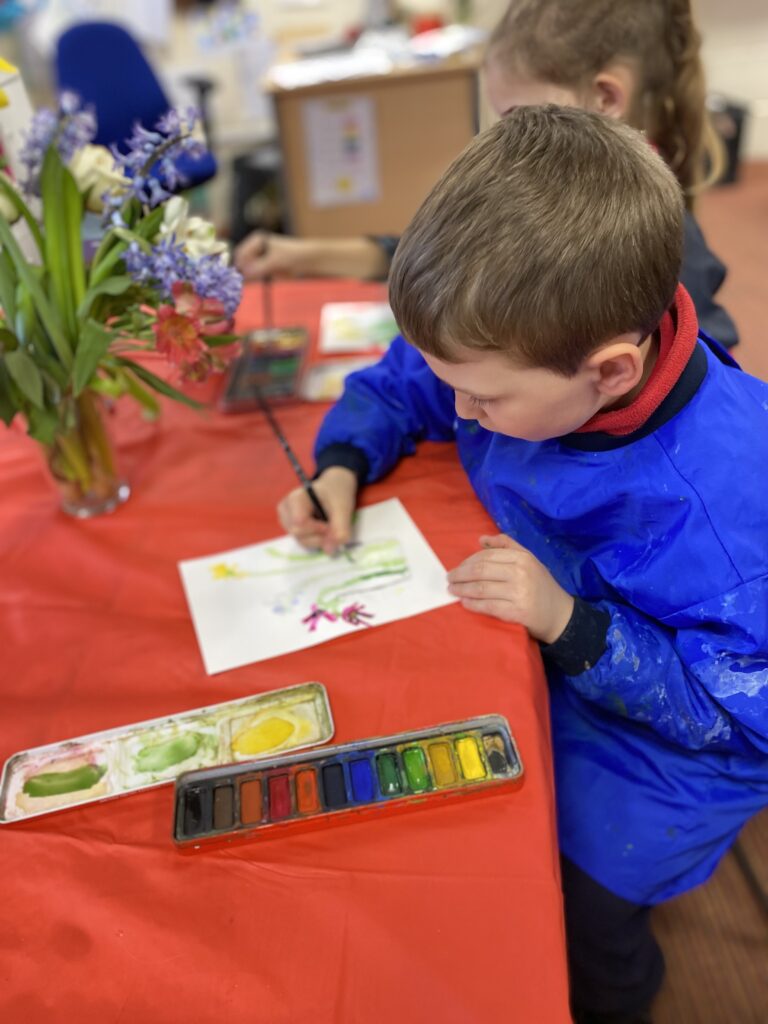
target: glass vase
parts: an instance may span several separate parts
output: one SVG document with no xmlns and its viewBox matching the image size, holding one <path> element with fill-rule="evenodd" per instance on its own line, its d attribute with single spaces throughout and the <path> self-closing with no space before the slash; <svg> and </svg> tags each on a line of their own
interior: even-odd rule
<svg viewBox="0 0 768 1024">
<path fill-rule="evenodd" d="M 48 468 L 58 488 L 63 512 L 78 518 L 88 518 L 111 512 L 128 499 L 130 488 L 117 469 L 113 445 L 104 421 L 104 407 L 102 399 L 93 392 L 86 391 L 76 399 L 70 399 L 60 410 L 60 425 L 52 443 L 46 446 Z"/>
</svg>

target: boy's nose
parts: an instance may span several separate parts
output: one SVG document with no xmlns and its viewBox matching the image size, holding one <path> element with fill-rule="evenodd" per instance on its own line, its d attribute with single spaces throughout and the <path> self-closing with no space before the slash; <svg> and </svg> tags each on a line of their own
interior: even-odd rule
<svg viewBox="0 0 768 1024">
<path fill-rule="evenodd" d="M 463 419 L 474 419 L 475 417 L 470 403 L 468 397 L 457 392 L 455 392 L 455 409 L 458 416 Z"/>
</svg>

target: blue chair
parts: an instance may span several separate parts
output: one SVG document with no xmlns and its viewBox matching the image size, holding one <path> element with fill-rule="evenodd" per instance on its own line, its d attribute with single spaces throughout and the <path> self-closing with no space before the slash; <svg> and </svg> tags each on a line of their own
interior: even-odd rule
<svg viewBox="0 0 768 1024">
<path fill-rule="evenodd" d="M 170 104 L 161 85 L 134 37 L 118 24 L 106 22 L 84 22 L 73 25 L 61 35 L 57 43 L 56 60 L 57 85 L 60 91 L 69 90 L 78 94 L 84 103 L 93 105 L 99 123 L 94 143 L 108 146 L 114 143 L 119 147 L 130 136 L 137 121 L 147 128 L 153 128 L 160 117 L 169 110 Z M 218 165 L 211 151 L 207 150 L 198 160 L 185 153 L 174 161 L 183 181 L 180 189 L 202 184 L 214 176 Z M 205 102 L 206 90 L 200 89 L 201 98 Z M 199 88 L 202 80 L 195 80 Z"/>
</svg>

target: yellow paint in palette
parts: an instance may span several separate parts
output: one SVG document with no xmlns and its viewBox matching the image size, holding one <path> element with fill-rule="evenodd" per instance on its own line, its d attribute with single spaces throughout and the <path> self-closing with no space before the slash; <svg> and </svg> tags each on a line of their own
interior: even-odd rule
<svg viewBox="0 0 768 1024">
<path fill-rule="evenodd" d="M 445 742 L 429 744 L 428 749 L 429 757 L 435 781 L 438 786 L 450 785 L 456 781 L 457 777 L 454 761 L 449 744 Z"/>
<path fill-rule="evenodd" d="M 239 758 L 251 758 L 270 751 L 278 750 L 290 742 L 291 747 L 306 742 L 311 742 L 317 730 L 315 721 L 286 708 L 276 708 L 273 712 L 239 720 L 232 732 L 232 754 Z"/>
<path fill-rule="evenodd" d="M 472 737 L 463 737 L 457 740 L 455 744 L 463 777 L 471 781 L 483 779 L 487 773 L 476 740 Z"/>
<path fill-rule="evenodd" d="M 276 717 L 270 717 L 249 728 L 244 729 L 235 736 L 232 743 L 233 751 L 238 754 L 248 756 L 253 756 L 278 747 L 285 743 L 295 731 L 295 727 L 293 723 L 284 718 Z"/>
</svg>

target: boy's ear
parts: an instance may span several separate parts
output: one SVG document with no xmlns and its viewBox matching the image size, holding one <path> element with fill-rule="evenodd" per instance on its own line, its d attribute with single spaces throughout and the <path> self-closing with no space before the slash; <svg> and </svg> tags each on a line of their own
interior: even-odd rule
<svg viewBox="0 0 768 1024">
<path fill-rule="evenodd" d="M 644 370 L 644 362 L 642 352 L 637 345 L 630 342 L 615 342 L 600 349 L 587 359 L 586 367 L 590 372 L 597 391 L 607 399 L 616 400 L 627 394 L 642 381 Z"/>
<path fill-rule="evenodd" d="M 610 117 L 621 119 L 627 118 L 634 81 L 631 69 L 624 65 L 611 65 L 596 74 L 591 83 L 591 108 Z"/>
</svg>

